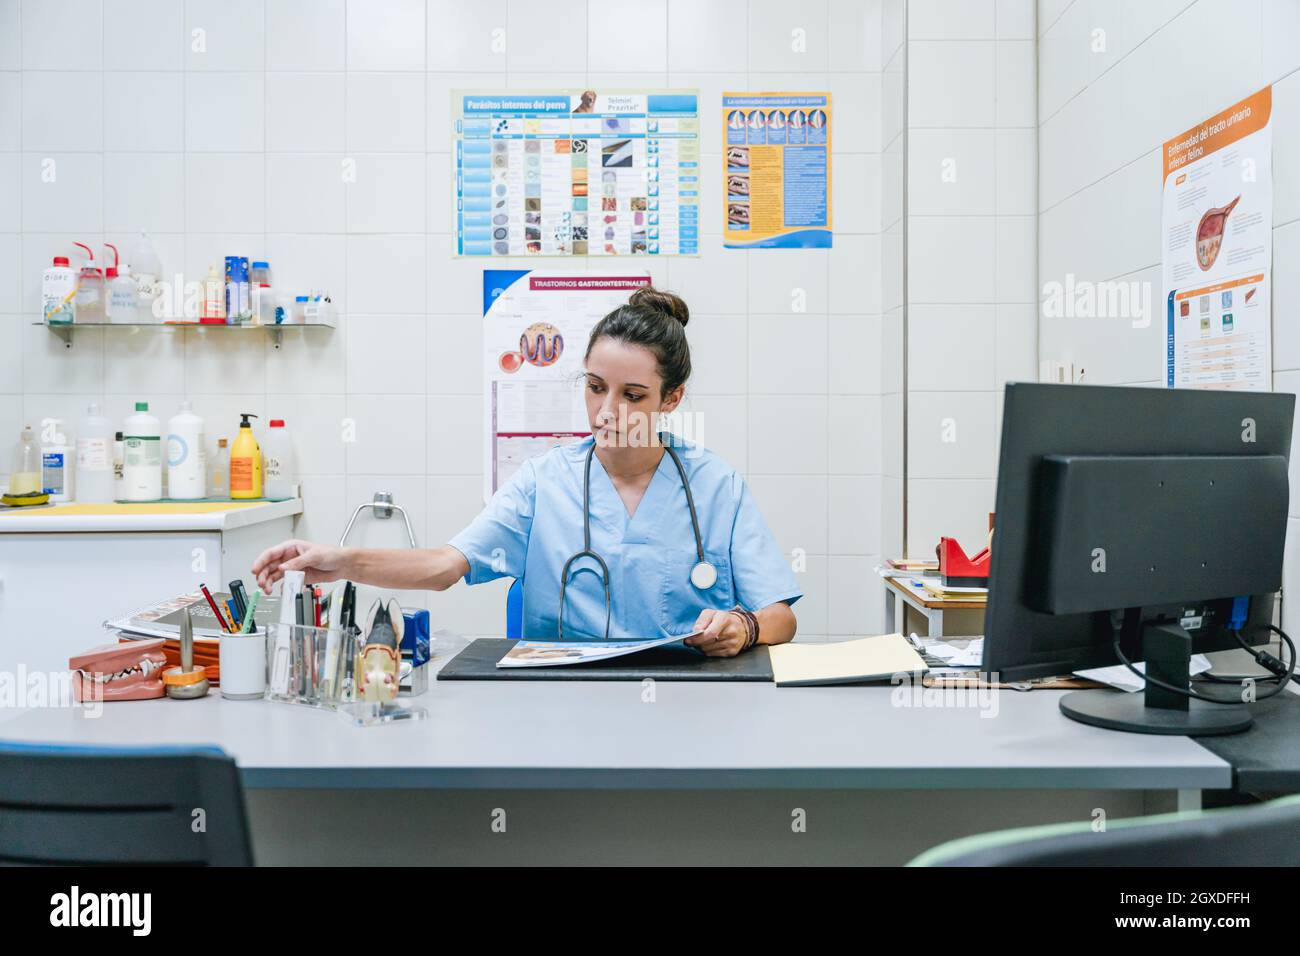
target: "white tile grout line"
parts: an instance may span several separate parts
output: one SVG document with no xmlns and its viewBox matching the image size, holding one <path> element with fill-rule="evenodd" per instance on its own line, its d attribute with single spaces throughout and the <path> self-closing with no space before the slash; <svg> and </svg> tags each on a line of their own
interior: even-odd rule
<svg viewBox="0 0 1300 956">
<path fill-rule="evenodd" d="M 31 325 L 24 317 L 28 307 L 24 299 L 24 287 L 27 274 L 25 256 L 26 251 L 25 192 L 27 171 L 25 167 L 26 161 L 22 104 L 25 96 L 25 71 L 23 67 L 23 47 L 22 4 L 20 0 L 15 3 L 18 23 L 18 49 L 17 53 L 18 79 L 18 114 L 17 118 L 19 186 L 18 193 L 19 219 L 18 257 L 19 273 L 18 279 L 19 339 L 20 344 L 19 365 L 19 382 L 22 389 L 22 397 L 20 401 L 20 419 L 25 416 L 25 409 L 27 389 L 26 382 L 26 343 Z M 42 297 L 41 317 L 44 321 L 44 306 Z M 43 328 L 42 333 L 48 337 L 49 331 Z"/>
</svg>

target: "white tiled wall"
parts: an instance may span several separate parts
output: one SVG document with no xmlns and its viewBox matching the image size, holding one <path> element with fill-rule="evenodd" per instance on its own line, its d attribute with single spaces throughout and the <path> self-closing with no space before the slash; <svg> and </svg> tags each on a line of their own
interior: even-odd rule
<svg viewBox="0 0 1300 956">
<path fill-rule="evenodd" d="M 1149 283 L 1156 306 L 1160 299 L 1161 143 L 1263 86 L 1273 83 L 1273 359 L 1275 391 L 1300 392 L 1300 337 L 1291 318 L 1300 308 L 1300 9 L 1296 0 L 1149 0 L 1140 4 L 1114 0 L 1058 1 L 1039 5 L 1040 280 L 1063 282 L 1066 274 L 1092 281 L 1121 279 Z M 1040 358 L 1083 366 L 1086 382 L 1162 386 L 1164 374 L 1164 331 L 1158 319 L 1135 329 L 1132 319 L 1040 319 Z M 1300 540 L 1300 496 L 1292 494 L 1284 585 L 1287 593 L 1300 595 L 1300 560 L 1291 542 Z M 1284 627 L 1299 627 L 1295 600 L 1284 604 Z"/>
<path fill-rule="evenodd" d="M 1035 12 L 1033 0 L 908 0 L 907 85 L 907 550 L 914 557 L 931 556 L 940 536 L 956 536 L 969 554 L 982 549 L 987 532 L 987 513 L 993 510 L 1003 385 L 1008 381 L 1036 379 L 1035 278 L 1036 225 Z"/>
<path fill-rule="evenodd" d="M 901 255 L 881 251 L 886 210 L 897 210 L 901 171 L 884 164 L 884 130 L 900 124 L 901 100 L 884 115 L 885 26 L 901 23 L 898 0 L 220 0 L 0 0 L 0 331 L 11 347 L 0 349 L 0 447 L 27 421 L 53 415 L 74 421 L 94 399 L 119 418 L 140 398 L 165 419 L 190 397 L 214 437 L 243 411 L 284 417 L 296 434 L 308 503 L 301 536 L 336 541 L 350 512 L 382 487 L 410 510 L 420 543 L 439 544 L 460 529 L 481 507 L 480 264 L 450 257 L 450 93 L 457 88 L 682 87 L 701 91 L 705 207 L 701 257 L 647 263 L 657 281 L 689 300 L 696 370 L 688 405 L 706 415 L 704 440 L 746 473 L 785 550 L 806 552 L 799 631 L 807 637 L 873 632 L 880 624 L 879 594 L 870 570 L 883 548 L 882 482 L 898 483 L 902 468 L 881 456 L 881 431 L 901 445 L 897 362 L 882 354 L 882 340 L 901 356 L 901 337 L 886 334 L 886 269 L 901 270 Z M 120 242 L 141 227 L 152 232 L 166 270 L 196 276 L 230 252 L 268 259 L 281 288 L 328 287 L 343 315 L 334 334 L 288 335 L 278 352 L 258 334 L 111 329 L 79 331 L 71 350 L 39 326 L 39 272 L 74 240 Z M 830 90 L 835 99 L 832 251 L 724 251 L 721 247 L 719 97 L 727 90 Z M 497 631 L 504 616 L 504 589 L 491 586 L 428 596 L 438 622 L 475 634 Z M 401 546 L 397 523 L 362 522 L 356 543 Z M 808 311 L 791 313 L 793 290 L 805 290 Z M 342 443 L 342 420 L 355 421 L 356 443 Z M 355 162 L 356 183 L 343 184 L 343 160 Z M 48 159 L 56 162 L 56 183 L 41 180 Z"/>
</svg>

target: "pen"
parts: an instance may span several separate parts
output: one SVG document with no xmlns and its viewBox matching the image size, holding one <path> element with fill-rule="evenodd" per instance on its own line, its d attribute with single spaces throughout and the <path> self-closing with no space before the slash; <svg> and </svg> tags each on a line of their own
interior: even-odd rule
<svg viewBox="0 0 1300 956">
<path fill-rule="evenodd" d="M 232 598 L 226 601 L 226 607 L 230 615 L 231 633 L 237 633 L 239 629 L 240 619 L 241 617 L 238 612 L 236 599 Z"/>
<path fill-rule="evenodd" d="M 340 612 L 340 625 L 347 630 L 355 627 L 355 587 L 351 581 L 347 581 L 345 584 Z"/>
<path fill-rule="evenodd" d="M 253 615 L 258 603 L 261 593 L 260 589 L 255 589 L 250 598 L 242 622 L 241 633 L 248 634 L 253 626 Z"/>
<path fill-rule="evenodd" d="M 321 589 L 318 587 L 313 587 L 312 592 L 312 603 L 314 626 L 318 628 L 321 626 L 321 612 L 320 595 Z"/>
<path fill-rule="evenodd" d="M 230 592 L 235 604 L 235 608 L 241 621 L 244 616 L 246 608 L 246 596 L 242 580 L 237 579 L 230 582 L 229 587 Z"/>
<path fill-rule="evenodd" d="M 229 632 L 224 614 L 222 613 L 205 584 L 200 584 L 200 588 L 219 624 L 223 631 Z"/>
</svg>

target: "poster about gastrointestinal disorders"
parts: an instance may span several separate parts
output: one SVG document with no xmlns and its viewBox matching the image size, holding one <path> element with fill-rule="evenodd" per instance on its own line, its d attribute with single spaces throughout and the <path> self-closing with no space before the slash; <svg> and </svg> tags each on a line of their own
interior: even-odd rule
<svg viewBox="0 0 1300 956">
<path fill-rule="evenodd" d="M 590 332 L 599 319 L 627 301 L 632 292 L 650 283 L 650 277 L 630 270 L 617 276 L 538 271 L 485 269 L 484 273 L 483 326 L 485 386 L 485 501 L 511 477 L 524 460 L 590 435 L 585 408 L 582 363 Z"/>
<path fill-rule="evenodd" d="M 724 93 L 722 103 L 724 142 L 724 245 L 728 248 L 830 248 L 832 244 L 831 199 L 831 151 L 832 121 L 831 98 L 829 93 Z"/>
<path fill-rule="evenodd" d="M 1162 268 L 1163 291 L 1167 312 L 1166 358 L 1168 387 L 1271 391 L 1271 238 L 1272 234 L 1271 87 L 1259 91 L 1163 144 Z"/>
<path fill-rule="evenodd" d="M 700 176 L 698 98 L 696 91 L 609 91 L 586 89 L 555 92 L 453 92 L 454 144 L 454 229 L 458 256 L 562 256 L 569 257 L 698 255 Z"/>
</svg>

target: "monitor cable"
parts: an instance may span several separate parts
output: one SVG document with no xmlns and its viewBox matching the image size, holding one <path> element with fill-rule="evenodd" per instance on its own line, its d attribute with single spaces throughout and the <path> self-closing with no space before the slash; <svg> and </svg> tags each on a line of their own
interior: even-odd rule
<svg viewBox="0 0 1300 956">
<path fill-rule="evenodd" d="M 1270 624 L 1268 627 L 1280 635 L 1290 650 L 1290 664 L 1285 665 L 1279 660 L 1266 652 L 1254 652 L 1241 637 L 1239 630 L 1233 631 L 1239 642 L 1249 651 L 1259 664 L 1277 675 L 1277 678 L 1262 678 L 1262 683 L 1278 679 L 1276 686 L 1254 698 L 1255 702 L 1262 701 L 1282 692 L 1286 688 L 1287 680 L 1295 678 L 1296 658 L 1296 649 L 1290 638 L 1279 629 Z M 1119 628 L 1114 628 L 1113 650 L 1117 657 L 1127 669 L 1146 682 L 1173 693 L 1202 702 L 1225 705 L 1238 705 L 1244 701 L 1221 699 L 1197 693 L 1188 688 L 1181 688 L 1143 673 L 1125 656 L 1121 648 Z M 1271 661 L 1273 665 L 1267 664 L 1262 658 Z M 1282 672 L 1275 671 L 1273 664 Z"/>
<path fill-rule="evenodd" d="M 1292 640 L 1282 629 L 1270 623 L 1262 626 L 1268 630 L 1276 633 L 1289 650 L 1291 662 L 1289 666 L 1267 651 L 1260 651 L 1249 645 L 1242 635 L 1240 629 L 1234 630 L 1233 635 L 1244 650 L 1262 667 L 1275 676 L 1268 678 L 1260 678 L 1267 681 L 1277 680 L 1283 688 L 1287 682 L 1291 681 L 1300 685 L 1300 675 L 1296 675 L 1296 662 L 1297 654 L 1295 645 Z"/>
</svg>

